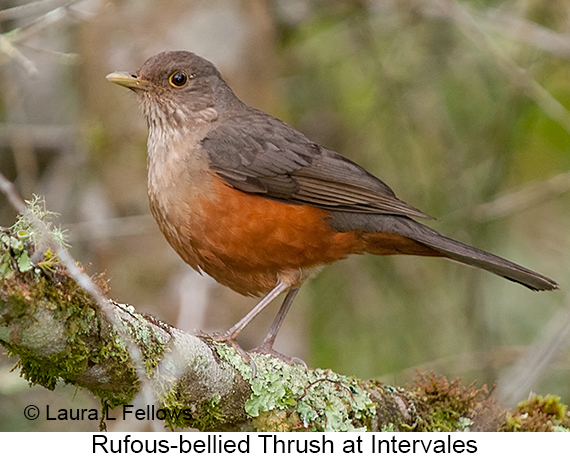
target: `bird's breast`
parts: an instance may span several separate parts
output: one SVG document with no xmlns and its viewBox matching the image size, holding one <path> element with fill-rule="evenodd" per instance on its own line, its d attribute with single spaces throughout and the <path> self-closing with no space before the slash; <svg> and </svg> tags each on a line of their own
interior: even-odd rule
<svg viewBox="0 0 570 457">
<path fill-rule="evenodd" d="M 203 222 L 201 204 L 211 193 L 211 178 L 207 153 L 201 148 L 200 141 L 203 132 L 191 132 L 184 135 L 171 135 L 166 139 L 162 133 L 155 132 L 149 131 L 147 169 L 148 193 L 151 212 L 167 240 L 183 259 L 193 267 L 197 268 L 197 262 L 192 246 L 193 234 Z"/>
<path fill-rule="evenodd" d="M 165 148 L 163 143 L 153 143 L 149 137 L 148 188 L 151 211 L 167 240 L 185 262 L 195 269 L 204 271 L 218 281 L 243 294 L 258 294 L 271 290 L 279 279 L 295 286 L 321 266 L 362 250 L 358 237 L 353 233 L 340 233 L 328 227 L 328 211 L 305 205 L 294 205 L 275 201 L 259 195 L 245 193 L 233 188 L 211 170 L 208 157 L 199 141 L 170 144 Z"/>
</svg>

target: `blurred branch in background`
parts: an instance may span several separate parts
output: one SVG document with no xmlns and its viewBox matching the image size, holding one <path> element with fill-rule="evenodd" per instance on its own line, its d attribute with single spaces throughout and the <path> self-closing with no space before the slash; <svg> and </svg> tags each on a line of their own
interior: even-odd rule
<svg viewBox="0 0 570 457">
<path fill-rule="evenodd" d="M 552 31 L 546 33 L 545 29 L 536 24 L 532 24 L 528 21 L 522 21 L 505 14 L 493 14 L 493 10 L 485 14 L 472 14 L 471 10 L 462 3 L 452 0 L 431 0 L 427 2 L 421 0 L 420 4 L 428 7 L 423 10 L 427 13 L 452 20 L 457 27 L 476 45 L 488 53 L 513 86 L 518 88 L 534 101 L 553 120 L 559 123 L 570 134 L 570 112 L 523 68 L 516 63 L 483 28 L 491 22 L 494 26 L 494 31 L 498 31 L 497 24 L 510 24 L 506 29 L 511 31 L 510 36 L 518 40 L 524 34 L 525 39 L 521 40 L 539 49 L 547 48 L 550 53 L 555 48 L 559 57 L 570 57 L 570 35 L 557 34 Z M 530 31 L 535 33 L 521 33 L 523 23 L 525 32 Z M 514 29 L 520 32 L 513 33 Z"/>
<path fill-rule="evenodd" d="M 509 215 L 523 211 L 555 199 L 566 193 L 570 192 L 570 172 L 566 173 L 562 173 L 536 183 L 532 183 L 519 189 L 511 190 L 498 195 L 495 200 L 476 206 L 474 214 L 479 220 L 486 221 L 498 218 L 509 217 Z"/>
<path fill-rule="evenodd" d="M 0 33 L 0 55 L 2 54 L 18 63 L 25 69 L 29 76 L 38 76 L 38 70 L 32 61 L 26 57 L 17 47 L 24 46 L 26 41 L 37 36 L 41 32 L 59 22 L 74 16 L 76 14 L 71 10 L 70 6 L 81 0 L 45 0 L 14 7 L 0 11 L 0 22 L 5 21 L 29 21 L 27 24 L 19 26 L 7 32 Z M 71 60 L 75 58 L 72 54 L 62 53 L 57 53 L 62 59 Z"/>
<path fill-rule="evenodd" d="M 570 58 L 570 35 L 566 33 L 558 33 L 534 22 L 503 12 L 500 8 L 484 11 L 481 13 L 474 12 L 486 20 L 482 24 L 483 27 L 492 29 L 495 33 L 505 35 L 519 42 L 527 43 L 537 49 L 545 51 L 557 57 L 566 58 Z"/>
<path fill-rule="evenodd" d="M 77 144 L 75 137 L 76 128 L 70 121 L 73 113 L 55 100 L 64 100 L 66 87 L 62 83 L 63 68 L 76 64 L 78 59 L 76 54 L 52 49 L 54 32 L 88 17 L 74 8 L 80 1 L 45 0 L 12 7 L 0 11 L 0 63 L 3 69 L 2 88 L 4 102 L 0 130 L 0 149 L 11 152 L 14 162 L 17 182 L 25 195 L 30 195 L 32 191 L 38 191 L 38 181 L 43 180 L 45 186 L 61 199 L 68 192 L 65 188 L 68 182 L 66 174 L 72 173 L 78 163 Z M 0 166 L 8 167 L 7 157 L 0 161 Z M 27 78 L 22 78 L 19 69 L 23 69 Z M 33 53 L 34 58 L 27 57 L 25 53 Z M 37 62 L 46 57 L 45 61 Z"/>
<path fill-rule="evenodd" d="M 567 298 L 567 306 L 556 314 L 542 331 L 541 337 L 526 350 L 524 355 L 517 360 L 515 364 L 503 377 L 499 379 L 497 397 L 500 402 L 508 406 L 515 406 L 523 398 L 530 395 L 533 389 L 550 369 L 553 363 L 563 351 L 567 351 L 570 344 L 570 299 Z"/>
</svg>

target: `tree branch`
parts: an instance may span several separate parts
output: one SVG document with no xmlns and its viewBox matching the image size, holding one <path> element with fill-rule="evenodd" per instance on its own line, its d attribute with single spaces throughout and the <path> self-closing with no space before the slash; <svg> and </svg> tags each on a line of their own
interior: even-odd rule
<svg viewBox="0 0 570 457">
<path fill-rule="evenodd" d="M 168 424 L 173 427 L 196 427 L 202 429 L 250 429 L 264 412 L 281 410 L 287 414 L 279 415 L 279 425 L 284 420 L 292 426 L 350 430 L 371 423 L 375 408 L 369 394 L 354 380 L 323 370 L 307 371 L 304 367 L 287 365 L 272 357 L 261 355 L 253 356 L 259 373 L 252 379 L 251 370 L 232 349 L 180 331 L 151 317 L 138 314 L 132 307 L 111 302 L 116 320 L 121 322 L 140 351 L 145 377 L 160 407 L 171 412 Z M 22 374 L 29 382 L 53 389 L 59 380 L 87 389 L 111 407 L 130 403 L 140 390 L 141 384 L 135 365 L 120 333 L 94 300 L 68 275 L 64 267 L 52 258 L 25 272 L 20 271 L 18 262 L 21 257 L 11 248 L 7 251 L 8 231 L 4 229 L 2 243 L 3 275 L 0 290 L 0 341 L 12 355 L 19 355 Z M 93 280 L 105 291 L 105 284 L 101 277 Z"/>
</svg>

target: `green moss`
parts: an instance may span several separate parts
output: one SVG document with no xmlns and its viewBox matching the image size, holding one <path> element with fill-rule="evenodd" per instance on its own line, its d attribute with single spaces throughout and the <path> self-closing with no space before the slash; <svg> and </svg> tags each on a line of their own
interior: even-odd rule
<svg viewBox="0 0 570 457">
<path fill-rule="evenodd" d="M 57 355 L 39 359 L 31 354 L 30 356 L 28 351 L 17 350 L 17 352 L 12 345 L 4 343 L 4 345 L 8 351 L 8 356 L 19 355 L 19 360 L 17 365 L 21 370 L 22 376 L 32 385 L 39 384 L 51 390 L 55 389 L 56 385 L 60 378 L 60 357 Z"/>
<path fill-rule="evenodd" d="M 76 383 L 90 365 L 104 364 L 107 370 L 113 369 L 121 375 L 120 379 L 131 379 L 130 387 L 123 390 L 92 388 L 88 385 L 82 385 L 101 398 L 108 398 L 109 403 L 115 406 L 131 399 L 138 389 L 135 372 L 128 352 L 122 340 L 105 320 L 101 321 L 91 297 L 68 276 L 61 265 L 51 262 L 52 255 L 48 260 L 53 268 L 47 270 L 37 269 L 31 274 L 14 269 L 3 277 L 0 304 L 0 326 L 11 329 L 1 341 L 10 354 L 21 357 L 18 364 L 22 376 L 32 385 L 38 384 L 53 390 L 59 381 Z M 99 278 L 95 278 L 104 289 L 106 285 Z M 148 347 L 149 352 L 157 345 Z M 107 338 L 100 338 L 102 332 Z M 155 365 L 154 358 L 149 364 Z"/>
<path fill-rule="evenodd" d="M 212 399 L 203 403 L 200 408 L 201 412 L 198 418 L 189 424 L 192 427 L 194 427 L 200 430 L 205 430 L 209 429 L 217 424 L 223 423 L 224 415 L 222 412 L 222 408 L 223 404 L 220 396 L 216 394 Z"/>
<path fill-rule="evenodd" d="M 531 414 L 537 411 L 541 412 L 550 416 L 552 419 L 561 421 L 565 418 L 568 407 L 560 402 L 560 397 L 552 395 L 546 395 L 545 397 L 539 396 L 535 396 L 518 404 L 517 409 L 522 413 Z"/>
<path fill-rule="evenodd" d="M 570 415 L 568 414 L 567 405 L 560 403 L 560 397 L 550 395 L 543 396 L 536 396 L 519 403 L 513 412 L 508 414 L 504 423 L 500 428 L 501 431 L 568 431 L 570 428 Z"/>
<path fill-rule="evenodd" d="M 105 367 L 104 372 L 114 372 L 121 381 L 121 387 L 113 386 L 105 388 L 82 385 L 113 406 L 129 401 L 137 392 L 139 385 L 129 352 L 122 336 L 107 322 L 107 318 L 99 319 L 101 312 L 90 297 L 66 272 L 49 249 L 38 262 L 34 271 L 28 274 L 16 268 L 19 252 L 6 244 L 5 239 L 14 240 L 14 236 L 5 231 L 0 246 L 0 256 L 10 255 L 9 270 L 3 269 L 0 326 L 12 328 L 3 342 L 12 355 L 18 355 L 20 359 L 19 365 L 22 376 L 32 384 L 38 384 L 53 390 L 59 380 L 76 383 L 89 366 L 99 364 Z M 141 341 L 141 358 L 145 366 L 146 373 L 149 377 L 163 356 L 164 345 L 159 332 L 153 333 L 145 317 L 134 313 L 128 313 L 131 320 L 122 322 L 125 330 L 135 341 Z M 15 226 L 26 241 L 36 239 L 22 234 L 28 226 L 24 227 L 26 219 L 21 217 Z M 100 276 L 92 279 L 106 292 L 106 281 Z M 53 341 L 66 342 L 63 348 L 53 348 Z M 56 329 L 44 324 L 51 320 L 59 325 Z M 24 248 L 32 250 L 32 245 L 25 244 Z M 46 349 L 38 348 L 38 340 Z M 98 385 L 106 385 L 105 380 Z"/>
<path fill-rule="evenodd" d="M 172 430 L 189 427 L 201 430 L 207 430 L 224 423 L 225 416 L 222 409 L 227 401 L 223 399 L 217 394 L 208 400 L 190 410 L 184 400 L 180 395 L 180 390 L 177 386 L 173 386 L 165 397 L 161 400 L 161 408 L 166 411 L 165 425 Z"/>
<path fill-rule="evenodd" d="M 15 285 L 11 289 L 15 292 L 5 301 L 4 312 L 0 323 L 6 325 L 12 323 L 12 332 L 9 339 L 20 344 L 15 345 L 4 342 L 11 355 L 20 355 L 19 365 L 23 376 L 32 384 L 39 384 L 49 389 L 54 389 L 60 376 L 64 378 L 73 377 L 83 371 L 88 359 L 88 350 L 78 335 L 82 332 L 82 326 L 75 321 L 72 315 L 66 315 L 65 327 L 62 327 L 60 317 L 66 312 L 57 301 L 63 291 L 56 292 L 47 287 L 45 279 L 41 278 L 35 282 L 33 289 L 17 293 Z M 68 345 L 62 348 L 50 348 L 50 353 L 44 353 L 36 347 L 42 344 L 47 347 L 49 342 L 63 334 L 69 341 Z M 54 321 L 53 327 L 45 324 Z M 66 288 L 65 284 L 60 283 L 62 288 Z M 67 289 L 67 293 L 74 294 Z M 35 343 L 35 347 L 29 346 Z"/>
<path fill-rule="evenodd" d="M 462 387 L 460 378 L 450 382 L 443 376 L 438 377 L 433 374 L 424 373 L 416 377 L 415 381 L 416 385 L 409 390 L 409 395 L 415 397 L 410 399 L 410 403 L 416 404 L 418 416 L 409 430 L 414 431 L 461 431 L 470 429 L 474 422 L 473 418 L 492 407 L 494 403 L 485 385 L 479 389 L 473 384 Z"/>
</svg>

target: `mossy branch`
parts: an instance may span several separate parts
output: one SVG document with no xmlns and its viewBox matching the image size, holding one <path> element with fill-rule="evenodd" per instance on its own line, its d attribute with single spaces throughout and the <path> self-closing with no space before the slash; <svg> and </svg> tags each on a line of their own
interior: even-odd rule
<svg viewBox="0 0 570 457">
<path fill-rule="evenodd" d="M 220 404 L 217 413 L 223 419 L 222 423 L 233 424 L 246 420 L 242 404 L 249 395 L 249 385 L 227 362 L 220 359 L 210 345 L 198 338 L 184 333 L 152 318 L 135 312 L 133 308 L 112 302 L 114 316 L 112 320 L 97 304 L 67 273 L 60 263 L 52 263 L 48 272 L 36 267 L 23 273 L 16 267 L 18 263 L 14 258 L 15 269 L 3 275 L 0 288 L 0 342 L 7 348 L 10 355 L 18 355 L 22 375 L 32 384 L 38 384 L 53 390 L 59 380 L 87 389 L 111 407 L 130 403 L 143 387 L 149 388 L 164 408 L 177 409 L 188 408 L 193 414 L 187 425 L 208 427 L 202 414 L 209 409 L 214 398 Z M 123 334 L 117 329 L 116 322 L 120 322 L 134 345 L 139 349 L 145 377 L 139 380 L 140 367 L 136 367 Z M 97 282 L 104 286 L 104 282 L 98 277 Z"/>
<path fill-rule="evenodd" d="M 89 390 L 105 404 L 112 407 L 130 403 L 142 388 L 148 388 L 161 408 L 172 411 L 168 424 L 173 427 L 195 427 L 205 430 L 276 428 L 352 429 L 366 426 L 372 419 L 375 408 L 372 400 L 356 381 L 322 370 L 308 371 L 302 366 L 291 367 L 269 356 L 256 355 L 257 376 L 252 378 L 251 368 L 231 349 L 180 331 L 151 317 L 139 314 L 131 307 L 112 302 L 114 315 L 112 320 L 97 304 L 67 273 L 64 267 L 50 254 L 43 258 L 44 268 L 27 265 L 22 272 L 18 266 L 26 241 L 16 252 L 12 247 L 14 236 L 4 229 L 1 255 L 5 266 L 0 287 L 0 342 L 7 348 L 10 355 L 18 355 L 22 375 L 31 383 L 54 389 L 60 380 Z M 117 320 L 140 351 L 144 375 L 141 380 L 124 336 L 116 327 Z M 105 291 L 105 281 L 99 277 L 92 279 Z"/>
<path fill-rule="evenodd" d="M 139 314 L 132 307 L 109 301 L 106 308 L 80 285 L 52 249 L 41 250 L 41 238 L 31 234 L 33 227 L 28 227 L 20 219 L 13 228 L 0 230 L 0 343 L 6 347 L 9 354 L 19 356 L 20 373 L 31 383 L 54 389 L 60 381 L 89 390 L 106 406 L 114 407 L 131 403 L 140 392 L 168 413 L 164 422 L 172 428 L 195 427 L 201 430 L 241 430 L 264 431 L 313 430 L 335 431 L 340 430 L 440 430 L 445 431 L 475 429 L 493 430 L 566 429 L 570 424 L 570 418 L 565 407 L 554 397 L 529 401 L 510 414 L 500 408 L 485 388 L 463 387 L 458 380 L 453 382 L 430 375 L 421 375 L 413 386 L 395 388 L 340 375 L 328 370 L 308 370 L 300 365 L 290 366 L 270 356 L 253 354 L 258 373 L 253 378 L 251 369 L 231 348 L 183 332 L 151 317 Z M 90 280 L 104 295 L 108 291 L 103 276 L 95 276 Z"/>
</svg>

